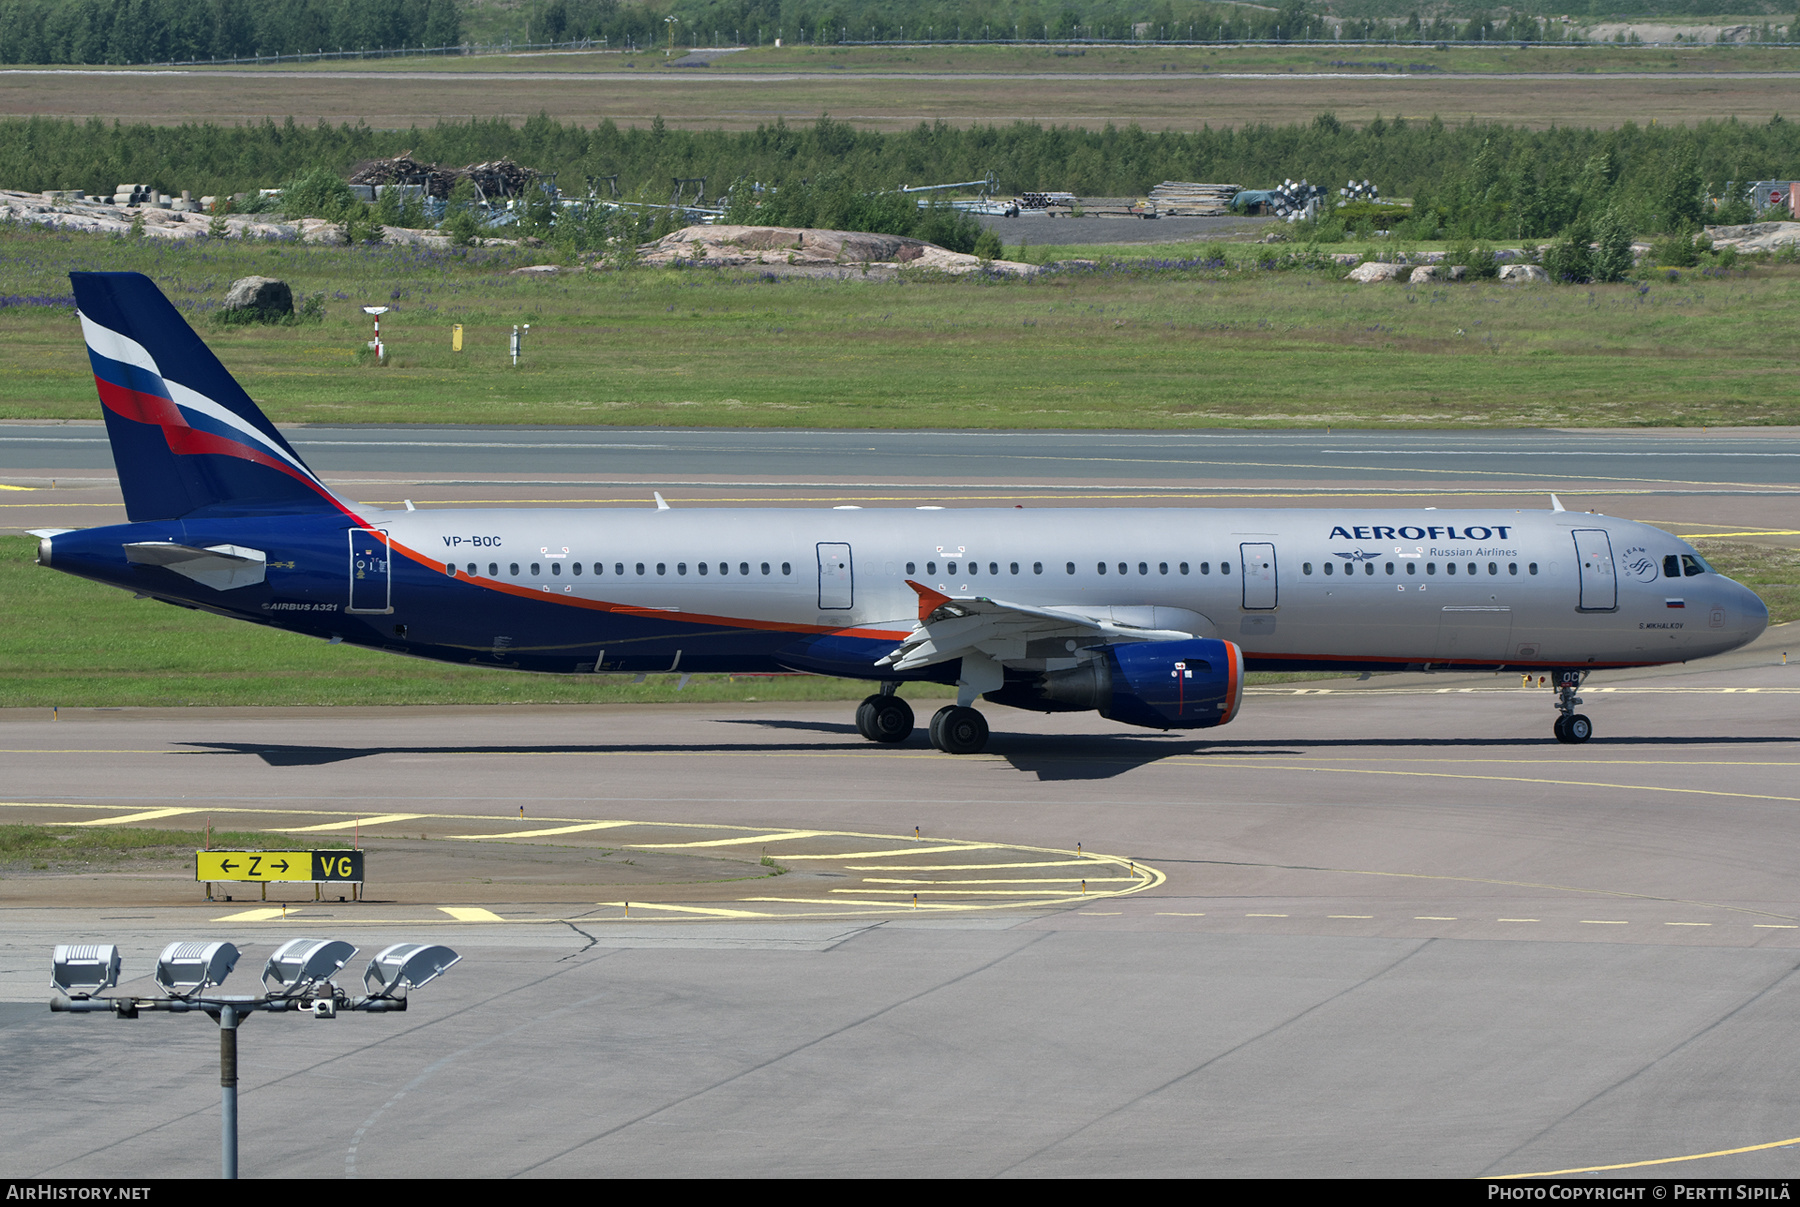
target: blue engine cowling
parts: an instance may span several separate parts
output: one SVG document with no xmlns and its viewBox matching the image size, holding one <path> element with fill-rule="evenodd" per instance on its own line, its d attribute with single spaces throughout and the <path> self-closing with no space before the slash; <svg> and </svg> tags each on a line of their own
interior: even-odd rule
<svg viewBox="0 0 1800 1207">
<path fill-rule="evenodd" d="M 1077 667 L 1044 673 L 1031 680 L 1015 680 L 984 696 L 991 702 L 1032 710 L 1053 711 L 1094 709 L 1110 720 L 1156 729 L 1213 727 L 1232 721 L 1240 703 L 1244 672 L 1242 650 L 1232 642 L 1214 639 L 1183 640 L 1110 645 Z"/>
<path fill-rule="evenodd" d="M 1234 718 L 1240 704 L 1244 674 L 1242 650 L 1232 642 L 1215 639 L 1195 639 L 1186 641 L 1137 643 L 1108 646 L 1105 653 L 1111 685 L 1110 701 L 1098 708 L 1102 715 L 1114 721 L 1151 728 L 1202 728 L 1225 724 Z"/>
</svg>

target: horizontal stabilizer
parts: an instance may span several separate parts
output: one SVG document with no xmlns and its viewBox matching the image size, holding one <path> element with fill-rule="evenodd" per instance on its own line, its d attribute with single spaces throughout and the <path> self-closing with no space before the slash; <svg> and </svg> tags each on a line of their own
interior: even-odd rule
<svg viewBox="0 0 1800 1207">
<path fill-rule="evenodd" d="M 123 545 L 128 562 L 165 568 L 215 590 L 223 591 L 259 584 L 265 581 L 266 555 L 261 551 L 228 544 L 202 548 L 169 542 L 142 542 Z"/>
</svg>

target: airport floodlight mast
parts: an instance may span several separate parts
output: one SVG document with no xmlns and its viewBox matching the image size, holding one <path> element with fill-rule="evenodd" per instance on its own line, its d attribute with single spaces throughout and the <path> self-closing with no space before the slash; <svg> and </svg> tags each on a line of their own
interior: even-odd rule
<svg viewBox="0 0 1800 1207">
<path fill-rule="evenodd" d="M 409 991 L 424 986 L 461 960 L 459 954 L 441 945 L 402 943 L 386 947 L 371 960 L 363 975 L 364 994 L 353 995 L 330 979 L 356 954 L 357 947 L 345 941 L 296 938 L 282 944 L 267 960 L 262 975 L 265 991 L 261 996 L 211 993 L 228 977 L 241 954 L 233 943 L 180 941 L 167 945 L 158 958 L 154 978 L 164 997 L 104 997 L 99 995 L 117 984 L 122 963 L 116 946 L 111 944 L 57 945 L 53 951 L 53 1012 L 80 1013 L 112 1012 L 120 1019 L 137 1019 L 141 1011 L 208 1014 L 220 1027 L 221 1145 L 222 1178 L 238 1177 L 237 1028 L 252 1013 L 309 1013 L 316 1019 L 335 1019 L 340 1011 L 376 1013 L 406 1011 Z"/>
</svg>

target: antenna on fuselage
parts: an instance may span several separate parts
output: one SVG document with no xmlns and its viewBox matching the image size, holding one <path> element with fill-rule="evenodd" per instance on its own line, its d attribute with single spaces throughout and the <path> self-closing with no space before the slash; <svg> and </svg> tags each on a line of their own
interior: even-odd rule
<svg viewBox="0 0 1800 1207">
<path fill-rule="evenodd" d="M 1551 493 L 1550 497 L 1552 505 L 1552 512 L 1562 512 L 1567 509 L 1561 503 L 1556 494 Z"/>
<path fill-rule="evenodd" d="M 670 510 L 669 506 L 660 493 L 653 491 L 653 495 L 656 505 L 656 510 Z"/>
</svg>

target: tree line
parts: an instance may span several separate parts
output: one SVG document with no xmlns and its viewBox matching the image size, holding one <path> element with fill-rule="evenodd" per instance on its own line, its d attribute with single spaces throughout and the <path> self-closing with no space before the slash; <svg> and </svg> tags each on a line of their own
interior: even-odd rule
<svg viewBox="0 0 1800 1207">
<path fill-rule="evenodd" d="M 314 53 L 323 50 L 364 50 L 454 45 L 463 38 L 458 0 L 0 0 L 0 62 L 42 64 L 127 64 Z"/>
<path fill-rule="evenodd" d="M 941 122 L 892 133 L 863 130 L 829 117 L 793 127 L 780 121 L 745 132 L 677 130 L 657 120 L 647 127 L 584 126 L 539 115 L 517 126 L 500 119 L 449 121 L 405 131 L 377 131 L 366 126 L 284 123 L 158 126 L 40 118 L 0 119 L 0 186 L 35 191 L 76 188 L 109 195 L 120 182 L 152 184 L 161 191 L 224 195 L 280 185 L 316 169 L 344 175 L 359 161 L 402 153 L 451 166 L 507 157 L 556 178 L 563 195 L 611 197 L 615 175 L 621 195 L 667 200 L 674 178 L 706 177 L 709 198 L 761 185 L 764 199 L 805 192 L 829 213 L 850 213 L 866 197 L 903 186 L 994 177 L 999 195 L 1060 189 L 1087 196 L 1137 196 L 1168 179 L 1267 187 L 1289 177 L 1334 186 L 1349 179 L 1373 181 L 1386 196 L 1412 197 L 1420 237 L 1543 238 L 1615 206 L 1634 229 L 1648 232 L 1694 226 L 1743 182 L 1800 175 L 1800 122 L 1770 121 L 1533 130 L 1504 124 L 1379 118 L 1356 127 L 1323 113 L 1308 123 L 1156 133 L 1132 126 L 1089 129 L 1031 123 L 954 127 Z"/>
</svg>

